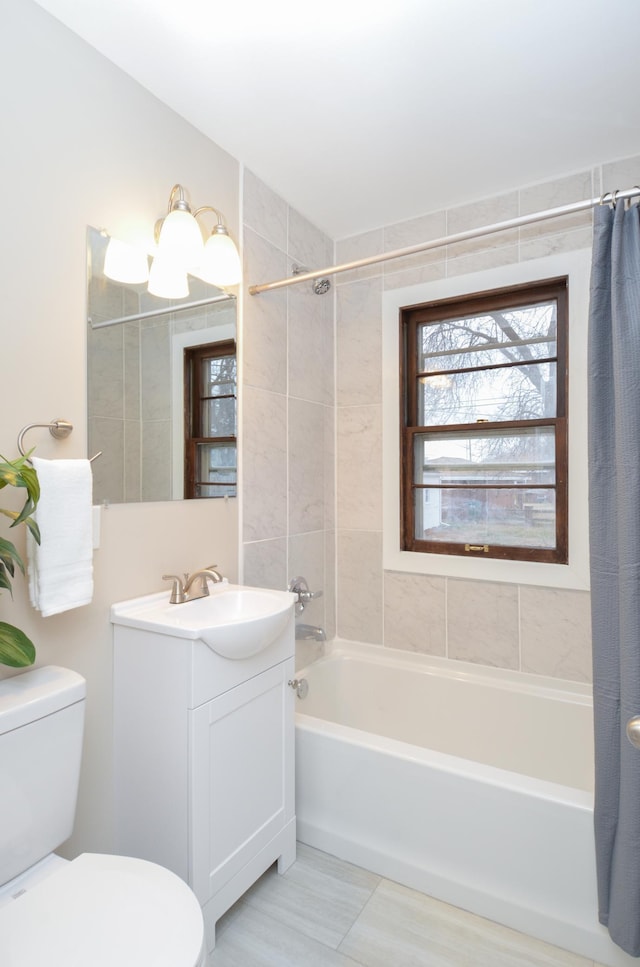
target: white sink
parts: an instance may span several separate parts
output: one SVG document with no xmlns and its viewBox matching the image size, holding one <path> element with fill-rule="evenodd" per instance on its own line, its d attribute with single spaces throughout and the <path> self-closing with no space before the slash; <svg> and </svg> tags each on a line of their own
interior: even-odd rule
<svg viewBox="0 0 640 967">
<path fill-rule="evenodd" d="M 250 657 L 267 648 L 283 631 L 292 615 L 296 595 L 289 592 L 233 585 L 225 582 L 210 587 L 210 595 L 180 604 L 169 604 L 169 593 L 166 591 L 115 604 L 111 607 L 111 619 L 113 623 L 149 630 L 177 637 L 202 640 L 215 652 L 223 657 L 236 660 Z"/>
</svg>

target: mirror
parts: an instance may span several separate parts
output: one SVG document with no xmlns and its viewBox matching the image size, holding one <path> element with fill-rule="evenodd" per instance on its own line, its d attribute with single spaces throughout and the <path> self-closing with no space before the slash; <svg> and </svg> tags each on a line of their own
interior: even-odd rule
<svg viewBox="0 0 640 967">
<path fill-rule="evenodd" d="M 190 275 L 188 299 L 168 301 L 149 294 L 144 284 L 117 283 L 104 276 L 104 257 L 110 236 L 90 227 L 87 236 L 88 327 L 87 344 L 88 408 L 88 453 L 103 452 L 93 464 L 95 503 L 113 503 L 183 499 L 185 472 L 185 351 L 190 347 L 227 343 L 236 339 L 236 298 Z M 210 397 L 228 396 L 235 410 L 235 384 L 229 385 L 227 365 L 223 387 L 212 370 Z M 234 493 L 228 483 L 216 491 L 223 497 Z M 228 457 L 231 450 L 228 441 L 225 447 L 209 448 Z M 212 496 L 216 486 L 203 486 L 201 496 Z M 220 479 L 222 467 L 211 467 L 212 479 Z"/>
</svg>

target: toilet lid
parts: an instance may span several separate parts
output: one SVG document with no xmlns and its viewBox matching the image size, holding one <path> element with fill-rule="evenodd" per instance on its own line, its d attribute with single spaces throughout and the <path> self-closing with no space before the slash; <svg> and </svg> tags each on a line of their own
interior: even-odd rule
<svg viewBox="0 0 640 967">
<path fill-rule="evenodd" d="M 204 934 L 202 913 L 196 897 L 184 882 L 168 870 L 143 860 L 99 854 L 84 854 L 69 863 L 0 910 L 0 963 L 5 967 L 167 967 L 200 967 Z"/>
</svg>

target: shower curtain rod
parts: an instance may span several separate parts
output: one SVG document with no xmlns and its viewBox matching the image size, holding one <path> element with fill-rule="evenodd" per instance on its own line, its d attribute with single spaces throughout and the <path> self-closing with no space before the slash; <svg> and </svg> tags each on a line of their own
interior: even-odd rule
<svg viewBox="0 0 640 967">
<path fill-rule="evenodd" d="M 163 315 L 206 306 L 225 301 L 233 301 L 237 298 L 234 294 L 222 293 L 222 294 L 203 299 L 181 304 L 174 304 L 170 306 L 139 312 L 135 314 L 119 317 L 99 322 L 93 322 L 89 315 L 87 320 L 93 330 L 130 322 L 143 320 Z"/>
<path fill-rule="evenodd" d="M 609 192 L 597 197 L 518 217 L 491 225 L 458 233 L 426 242 L 357 260 L 299 274 L 276 281 L 249 286 L 249 294 L 254 295 L 330 275 L 419 253 L 447 245 L 472 239 L 564 215 L 577 213 L 602 204 L 613 204 L 640 195 L 640 186 L 635 186 L 631 188 Z"/>
</svg>

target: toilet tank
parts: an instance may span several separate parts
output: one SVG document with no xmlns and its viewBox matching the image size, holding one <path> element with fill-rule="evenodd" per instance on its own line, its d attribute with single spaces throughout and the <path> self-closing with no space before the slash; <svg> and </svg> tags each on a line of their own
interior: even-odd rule
<svg viewBox="0 0 640 967">
<path fill-rule="evenodd" d="M 25 672 L 0 682 L 0 885 L 4 884 L 52 852 L 71 835 L 74 820 L 81 759 L 86 684 L 82 676 L 70 670 L 55 666 L 46 666 Z"/>
</svg>

